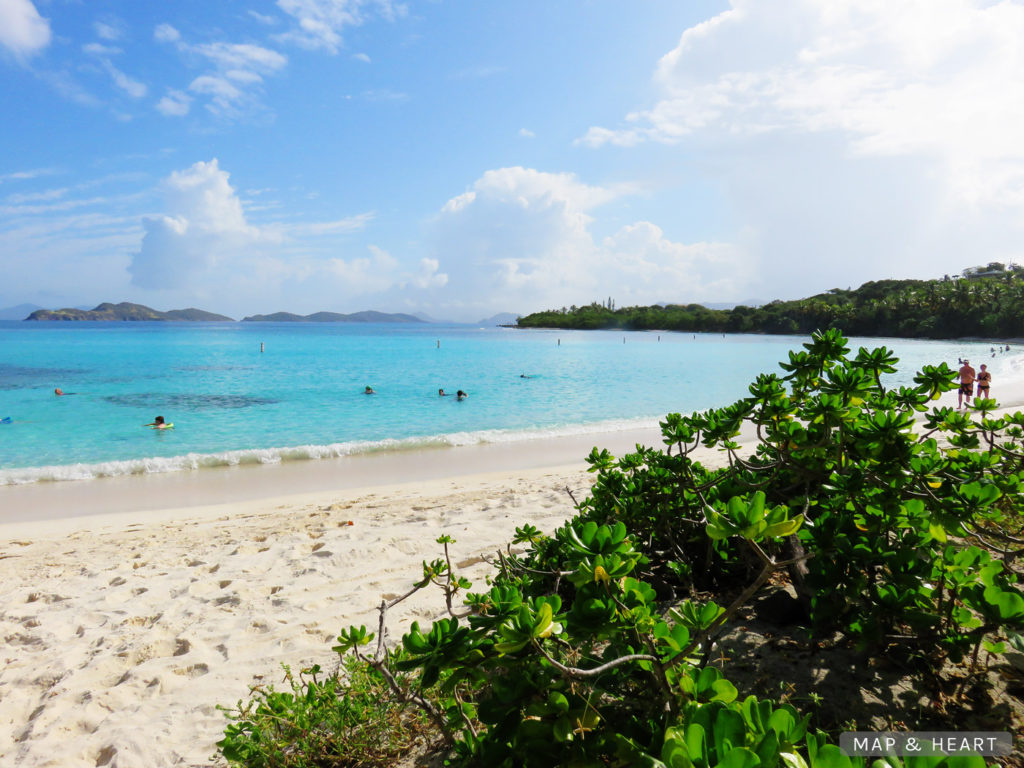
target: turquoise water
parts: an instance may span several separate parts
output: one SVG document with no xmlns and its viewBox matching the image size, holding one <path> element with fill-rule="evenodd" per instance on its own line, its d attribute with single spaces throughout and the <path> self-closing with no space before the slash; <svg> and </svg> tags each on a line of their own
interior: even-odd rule
<svg viewBox="0 0 1024 768">
<path fill-rule="evenodd" d="M 0 326 L 0 419 L 11 416 L 11 423 L 0 424 L 0 485 L 335 456 L 361 452 L 502 441 L 615 430 L 651 424 L 671 411 L 687 412 L 725 404 L 745 395 L 747 386 L 758 372 L 773 370 L 805 337 L 651 333 L 542 331 L 438 325 L 83 323 L 65 324 L 2 322 Z M 1016 374 L 1017 358 L 1008 354 L 989 360 L 989 343 L 854 339 L 852 347 L 888 345 L 905 361 L 893 383 L 908 383 L 920 365 L 965 357 L 991 363 L 996 384 Z M 143 427 L 159 414 L 176 427 L 161 432 Z M 467 400 L 437 396 L 438 389 L 467 391 Z M 56 386 L 73 395 L 54 396 Z M 378 394 L 362 394 L 369 384 Z"/>
</svg>

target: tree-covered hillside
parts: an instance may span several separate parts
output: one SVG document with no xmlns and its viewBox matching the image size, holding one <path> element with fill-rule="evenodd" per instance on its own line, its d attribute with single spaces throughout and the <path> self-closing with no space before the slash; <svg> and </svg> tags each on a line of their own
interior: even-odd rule
<svg viewBox="0 0 1024 768">
<path fill-rule="evenodd" d="M 837 328 L 850 335 L 943 338 L 970 336 L 1001 337 L 1024 336 L 1024 267 L 993 262 L 986 266 L 967 269 L 962 275 L 934 280 L 884 280 L 869 282 L 854 290 L 835 289 L 812 297 L 790 301 L 774 301 L 760 307 L 738 306 L 731 310 L 713 310 L 697 304 L 615 308 L 614 302 L 539 312 L 518 319 L 518 327 L 587 329 L 618 328 L 637 330 L 665 329 L 683 331 L 806 334 L 818 329 Z"/>
</svg>

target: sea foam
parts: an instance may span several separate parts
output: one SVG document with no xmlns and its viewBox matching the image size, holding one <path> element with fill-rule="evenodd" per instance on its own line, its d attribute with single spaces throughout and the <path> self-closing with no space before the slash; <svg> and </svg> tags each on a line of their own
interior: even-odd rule
<svg viewBox="0 0 1024 768">
<path fill-rule="evenodd" d="M 21 485 L 42 482 L 54 482 L 211 469 L 244 465 L 261 465 L 297 461 L 343 458 L 347 456 L 388 452 L 401 452 L 464 446 L 495 444 L 598 434 L 653 427 L 657 422 L 649 419 L 618 419 L 591 423 L 519 430 L 485 430 L 373 441 L 359 441 L 238 450 L 209 453 L 191 453 L 167 457 L 150 457 L 127 460 L 20 468 L 0 470 L 0 486 Z"/>
</svg>

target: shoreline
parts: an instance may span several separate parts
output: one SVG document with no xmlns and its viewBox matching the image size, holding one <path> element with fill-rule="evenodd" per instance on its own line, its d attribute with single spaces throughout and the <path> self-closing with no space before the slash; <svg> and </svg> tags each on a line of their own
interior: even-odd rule
<svg viewBox="0 0 1024 768">
<path fill-rule="evenodd" d="M 585 459 L 593 447 L 607 448 L 616 456 L 634 450 L 637 443 L 649 446 L 662 446 L 660 428 L 656 424 L 641 428 L 493 443 L 356 454 L 341 457 L 262 464 L 250 464 L 148 474 L 0 486 L 0 540 L 13 531 L 40 531 L 59 520 L 62 531 L 88 524 L 87 519 L 101 514 L 116 523 L 118 517 L 133 513 L 146 516 L 173 510 L 183 514 L 187 509 L 330 492 L 345 492 L 397 484 L 410 484 L 481 475 L 558 468 L 585 469 Z"/>
<path fill-rule="evenodd" d="M 539 469 L 586 470 L 585 460 L 592 448 L 607 449 L 617 457 L 634 450 L 637 444 L 662 448 L 660 428 L 655 421 L 642 427 L 518 439 L 505 442 L 421 446 L 416 448 L 355 453 L 343 456 L 219 466 L 161 472 L 50 481 L 0 486 L 0 540 L 19 535 L 45 535 L 49 527 L 65 533 L 91 524 L 92 517 L 109 518 L 109 524 L 118 524 L 131 514 L 149 519 L 189 516 L 189 511 L 230 504 L 277 500 L 284 504 L 292 497 L 316 493 L 345 492 L 493 474 L 506 474 Z M 1024 409 L 1024 379 L 995 384 L 999 410 Z M 932 405 L 956 407 L 957 393 L 952 389 Z"/>
</svg>

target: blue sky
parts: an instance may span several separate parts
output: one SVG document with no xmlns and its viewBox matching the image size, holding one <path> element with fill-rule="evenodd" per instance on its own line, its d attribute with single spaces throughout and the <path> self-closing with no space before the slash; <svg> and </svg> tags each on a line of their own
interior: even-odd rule
<svg viewBox="0 0 1024 768">
<path fill-rule="evenodd" d="M 790 298 L 887 277 L 936 277 L 991 260 L 1019 261 L 1024 201 L 1024 5 L 960 0 L 694 0 L 480 2 L 476 0 L 304 0 L 149 3 L 95 0 L 0 0 L 0 259 L 0 307 L 27 302 L 52 307 L 130 300 L 163 309 L 195 306 L 236 316 L 277 311 L 406 311 L 459 320 L 615 298 L 617 304 Z"/>
</svg>

